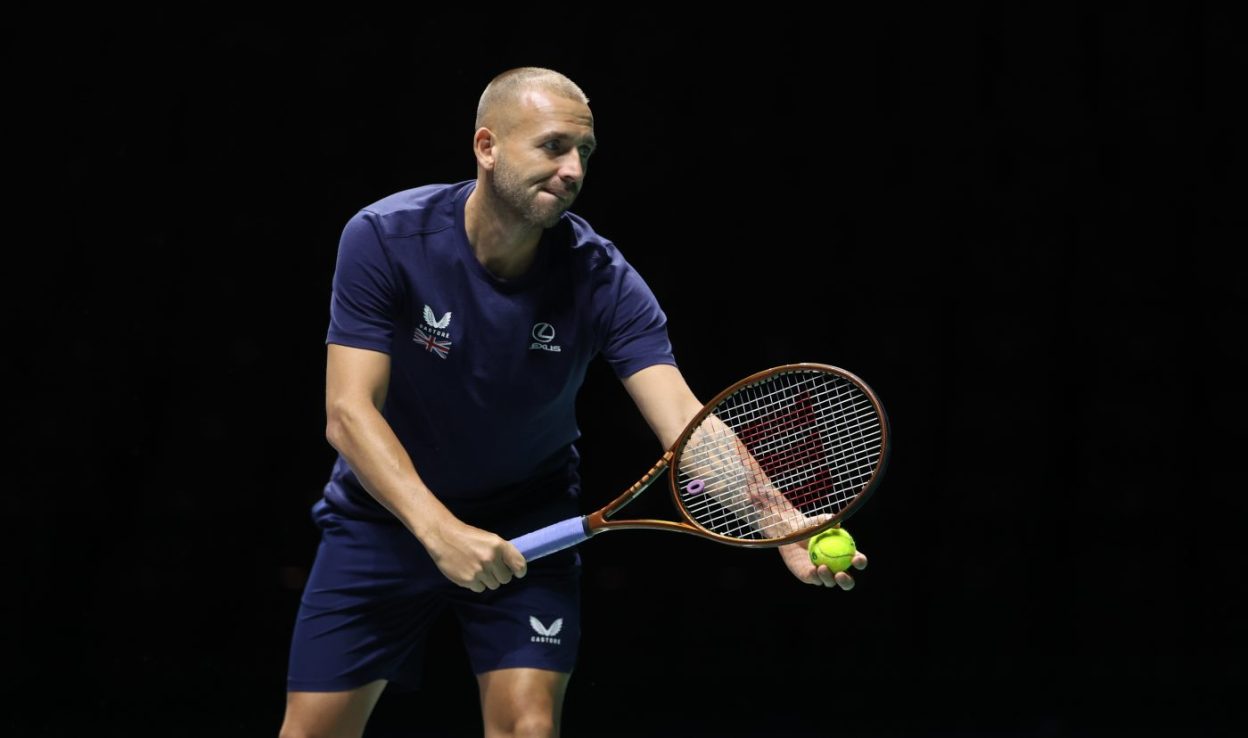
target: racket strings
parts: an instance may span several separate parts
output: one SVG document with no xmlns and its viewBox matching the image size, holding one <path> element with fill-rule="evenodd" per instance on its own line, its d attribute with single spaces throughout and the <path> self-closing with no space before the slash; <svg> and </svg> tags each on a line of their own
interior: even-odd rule
<svg viewBox="0 0 1248 738">
<path fill-rule="evenodd" d="M 763 458 L 763 467 L 768 466 L 767 459 L 777 458 L 795 473 L 807 472 L 819 463 L 825 450 L 821 436 L 811 432 L 815 423 L 809 420 L 800 425 L 801 433 L 787 433 L 789 427 L 773 426 L 772 435 L 760 437 L 756 434 L 744 434 L 733 430 L 733 416 L 715 414 L 730 433 L 719 432 L 720 442 L 731 442 L 734 437 L 748 436 L 743 441 L 755 459 Z M 861 440 L 876 440 L 882 436 L 874 410 L 865 396 L 859 395 L 857 404 L 852 407 L 855 416 L 829 422 L 825 419 L 817 429 L 846 437 L 857 430 Z M 692 454 L 683 457 L 686 461 L 699 462 L 702 455 L 723 455 L 725 446 L 707 443 L 698 445 Z M 845 402 L 837 403 L 834 419 L 851 411 Z M 843 445 L 832 453 L 843 458 L 848 457 L 851 450 Z M 824 403 L 824 407 L 814 406 L 826 413 L 831 403 Z M 874 431 L 862 434 L 863 429 L 872 426 Z M 754 435 L 754 442 L 750 443 L 748 435 Z M 866 450 L 858 448 L 860 455 Z"/>
<path fill-rule="evenodd" d="M 775 451 L 760 464 L 763 469 L 778 468 L 777 472 L 769 475 L 771 483 L 778 488 L 787 492 L 790 500 L 799 505 L 806 501 L 799 498 L 822 496 L 816 494 L 829 485 L 836 485 L 851 492 L 856 491 L 857 483 L 863 476 L 869 478 L 874 469 L 874 463 L 878 455 L 880 433 L 863 438 L 869 443 L 850 449 L 839 449 L 831 454 L 832 458 L 829 462 L 825 450 L 815 439 L 805 445 L 786 449 L 788 466 L 780 469 L 774 460 L 779 455 Z M 686 465 L 696 469 L 710 466 L 735 467 L 735 471 L 720 474 L 716 480 L 732 485 L 757 477 L 749 467 L 735 462 L 739 452 L 734 448 L 735 442 L 729 437 L 722 437 L 715 449 L 684 459 Z M 820 490 L 802 489 L 816 482 L 821 484 Z"/>
<path fill-rule="evenodd" d="M 799 429 L 801 433 L 791 433 L 785 437 L 778 434 L 773 438 L 767 438 L 751 443 L 747 440 L 742 440 L 755 457 L 787 456 L 789 461 L 797 464 L 807 458 L 800 455 L 804 450 L 811 457 L 822 453 L 824 449 L 821 436 L 812 433 L 809 425 Z M 834 412 L 845 417 L 839 422 L 825 422 L 819 427 L 822 431 L 843 436 L 861 432 L 865 426 L 875 421 L 875 410 L 863 396 L 860 403 L 850 408 L 845 407 L 843 403 L 834 410 L 830 408 L 820 408 L 828 412 Z M 882 435 L 878 425 L 873 433 L 877 439 Z M 843 454 L 848 450 L 842 447 L 835 450 L 835 453 Z M 869 435 L 857 438 L 866 439 Z M 848 416 L 851 411 L 854 415 Z"/>
<path fill-rule="evenodd" d="M 676 469 L 681 504 L 696 523 L 717 534 L 742 539 L 777 538 L 820 525 L 842 510 L 863 491 L 876 472 L 883 448 L 883 428 L 877 410 L 863 391 L 842 376 L 820 372 L 795 372 L 776 375 L 740 390 L 721 401 L 687 440 Z"/>
<path fill-rule="evenodd" d="M 843 470 L 833 479 L 826 470 L 815 472 L 807 471 L 786 480 L 768 479 L 765 475 L 741 473 L 731 477 L 722 477 L 709 485 L 712 494 L 698 503 L 684 505 L 691 515 L 707 528 L 724 535 L 746 538 L 757 538 L 756 532 L 776 529 L 777 535 L 761 537 L 780 537 L 801 528 L 813 527 L 825 520 L 819 515 L 833 515 L 850 502 L 869 481 L 874 471 L 874 464 L 865 464 L 856 469 Z M 804 489 L 787 505 L 781 502 L 760 505 L 757 501 L 744 495 L 731 496 L 731 491 L 752 485 L 765 486 L 769 483 L 783 489 L 786 481 Z"/>
<path fill-rule="evenodd" d="M 785 481 L 802 487 L 802 493 L 789 498 L 777 496 L 769 498 L 749 495 L 750 488 L 773 489 L 777 485 L 764 474 L 737 475 L 733 478 L 711 479 L 710 495 L 701 502 L 687 505 L 693 517 L 706 527 L 722 534 L 745 538 L 782 537 L 802 529 L 816 527 L 849 503 L 870 480 L 874 469 L 869 465 L 847 473 L 843 471 L 833 479 L 827 472 L 794 476 Z"/>
</svg>

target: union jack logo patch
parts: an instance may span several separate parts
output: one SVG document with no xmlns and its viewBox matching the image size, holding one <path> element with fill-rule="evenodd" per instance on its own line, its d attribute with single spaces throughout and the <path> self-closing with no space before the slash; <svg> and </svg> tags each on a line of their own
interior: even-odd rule
<svg viewBox="0 0 1248 738">
<path fill-rule="evenodd" d="M 428 333 L 421 328 L 417 327 L 414 331 L 414 340 L 422 345 L 427 350 L 437 355 L 441 358 L 446 359 L 452 345 L 452 341 L 435 336 Z"/>
</svg>

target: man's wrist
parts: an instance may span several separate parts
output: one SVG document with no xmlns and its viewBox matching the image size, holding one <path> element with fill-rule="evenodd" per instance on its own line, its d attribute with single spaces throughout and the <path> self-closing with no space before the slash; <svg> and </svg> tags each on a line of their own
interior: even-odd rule
<svg viewBox="0 0 1248 738">
<path fill-rule="evenodd" d="M 422 544 L 426 544 L 430 538 L 445 529 L 446 525 L 456 518 L 427 490 L 423 490 L 414 496 L 410 503 L 399 514 L 400 519 L 404 524 Z"/>
</svg>

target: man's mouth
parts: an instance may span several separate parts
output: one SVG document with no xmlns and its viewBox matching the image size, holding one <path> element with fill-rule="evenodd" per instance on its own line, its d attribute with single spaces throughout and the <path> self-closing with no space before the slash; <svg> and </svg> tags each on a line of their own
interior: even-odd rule
<svg viewBox="0 0 1248 738">
<path fill-rule="evenodd" d="M 574 192 L 563 190 L 556 190 L 546 187 L 541 190 L 561 200 L 568 200 L 573 196 Z"/>
</svg>

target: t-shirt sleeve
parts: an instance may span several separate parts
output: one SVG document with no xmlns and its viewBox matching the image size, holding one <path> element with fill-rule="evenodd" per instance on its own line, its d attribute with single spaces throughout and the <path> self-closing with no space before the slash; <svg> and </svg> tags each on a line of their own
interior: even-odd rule
<svg viewBox="0 0 1248 738">
<path fill-rule="evenodd" d="M 623 379 L 648 366 L 659 364 L 676 364 L 666 327 L 666 318 L 650 288 L 631 266 L 621 261 L 613 266 L 617 269 L 610 293 L 615 301 L 604 313 L 608 316 L 602 354 L 619 378 Z"/>
<path fill-rule="evenodd" d="M 394 331 L 398 288 L 390 260 L 367 211 L 360 211 L 348 221 L 341 236 L 332 286 L 329 327 L 326 342 L 390 353 Z"/>
</svg>

